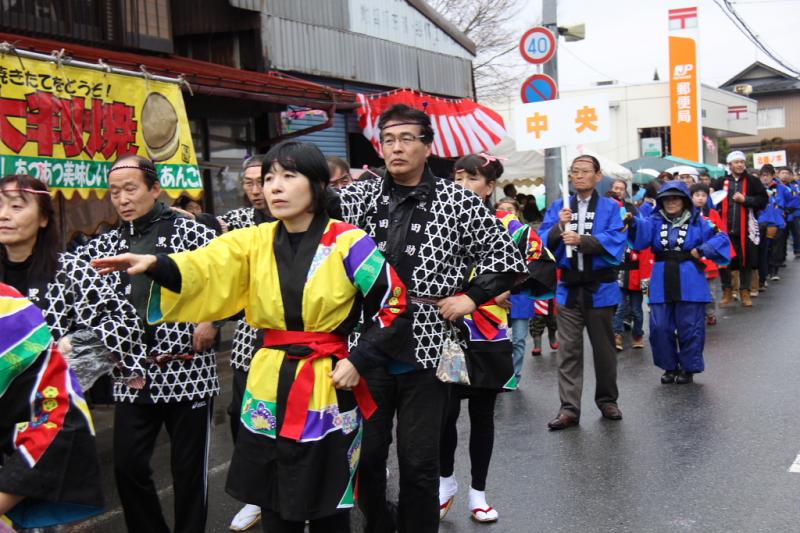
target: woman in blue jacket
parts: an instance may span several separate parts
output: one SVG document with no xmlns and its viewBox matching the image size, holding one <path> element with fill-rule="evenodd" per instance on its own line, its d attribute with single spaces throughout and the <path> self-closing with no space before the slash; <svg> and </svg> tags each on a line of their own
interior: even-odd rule
<svg viewBox="0 0 800 533">
<path fill-rule="evenodd" d="M 730 242 L 728 236 L 695 209 L 686 185 L 679 181 L 666 182 L 658 194 L 656 206 L 651 214 L 632 218 L 629 236 L 632 248 L 639 250 L 652 246 L 654 261 L 649 288 L 650 310 L 650 340 L 655 364 L 665 371 L 661 378 L 662 383 L 691 384 L 694 374 L 704 370 L 703 352 L 705 335 L 705 306 L 712 298 L 701 259 L 705 257 L 724 267 L 730 260 Z"/>
</svg>

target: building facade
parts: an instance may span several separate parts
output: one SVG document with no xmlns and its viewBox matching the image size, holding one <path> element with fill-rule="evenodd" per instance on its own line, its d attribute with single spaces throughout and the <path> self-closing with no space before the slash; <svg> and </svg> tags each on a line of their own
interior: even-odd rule
<svg viewBox="0 0 800 533">
<path fill-rule="evenodd" d="M 343 156 L 354 166 L 379 162 L 372 147 L 362 134 L 355 117 L 356 95 L 407 87 L 441 96 L 464 97 L 473 96 L 472 67 L 475 45 L 420 0 L 122 0 L 47 0 L 43 1 L 3 0 L 0 4 L 0 40 L 44 54 L 61 48 L 68 57 L 174 77 L 180 76 L 187 82 L 184 97 L 199 165 L 203 172 L 205 209 L 217 214 L 242 205 L 238 176 L 245 157 L 264 152 L 277 141 L 294 137 L 317 143 L 326 155 Z M 70 229 L 92 230 L 93 217 L 72 205 L 65 224 Z M 108 210 L 96 205 L 86 209 L 108 219 Z"/>
<path fill-rule="evenodd" d="M 800 167 L 800 80 L 790 75 L 759 62 L 755 62 L 719 87 L 725 91 L 747 95 L 758 102 L 758 111 L 756 132 L 743 136 L 737 136 L 729 139 L 731 147 L 748 152 L 787 150 L 787 163 L 795 168 Z"/>
</svg>

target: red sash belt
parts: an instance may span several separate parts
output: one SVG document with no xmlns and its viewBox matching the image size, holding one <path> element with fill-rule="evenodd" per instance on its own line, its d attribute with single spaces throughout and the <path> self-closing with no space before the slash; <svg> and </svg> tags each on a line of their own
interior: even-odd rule
<svg viewBox="0 0 800 533">
<path fill-rule="evenodd" d="M 263 346 L 269 348 L 296 346 L 306 347 L 311 350 L 310 354 L 301 356 L 286 354 L 289 359 L 304 359 L 306 363 L 297 375 L 290 389 L 287 401 L 286 413 L 279 436 L 300 441 L 305 425 L 315 381 L 315 376 L 312 361 L 328 357 L 345 360 L 349 355 L 348 347 L 346 338 L 332 333 L 299 331 L 265 330 Z M 376 410 L 377 406 L 369 391 L 365 380 L 362 376 L 357 386 L 353 387 L 352 392 L 365 419 L 369 419 Z"/>
</svg>

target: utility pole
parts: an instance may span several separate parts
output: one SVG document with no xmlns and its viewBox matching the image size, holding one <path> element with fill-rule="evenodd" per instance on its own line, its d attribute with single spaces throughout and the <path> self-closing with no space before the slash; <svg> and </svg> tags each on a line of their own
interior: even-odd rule
<svg viewBox="0 0 800 533">
<path fill-rule="evenodd" d="M 546 200 L 548 208 L 556 199 L 561 198 L 561 187 L 562 159 L 561 148 L 551 148 L 545 150 L 545 176 Z M 557 22 L 557 0 L 543 0 L 543 8 L 542 25 L 551 31 L 556 37 L 556 42 L 558 42 L 559 34 Z M 558 49 L 550 60 L 543 65 L 543 73 L 553 78 L 558 86 Z"/>
</svg>

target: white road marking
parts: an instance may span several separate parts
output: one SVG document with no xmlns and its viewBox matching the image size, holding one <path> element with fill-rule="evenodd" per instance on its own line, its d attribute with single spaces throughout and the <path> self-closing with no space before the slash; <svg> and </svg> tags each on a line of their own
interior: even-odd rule
<svg viewBox="0 0 800 533">
<path fill-rule="evenodd" d="M 789 467 L 788 472 L 793 473 L 800 473 L 800 452 L 795 459 L 792 465 Z"/>
</svg>

